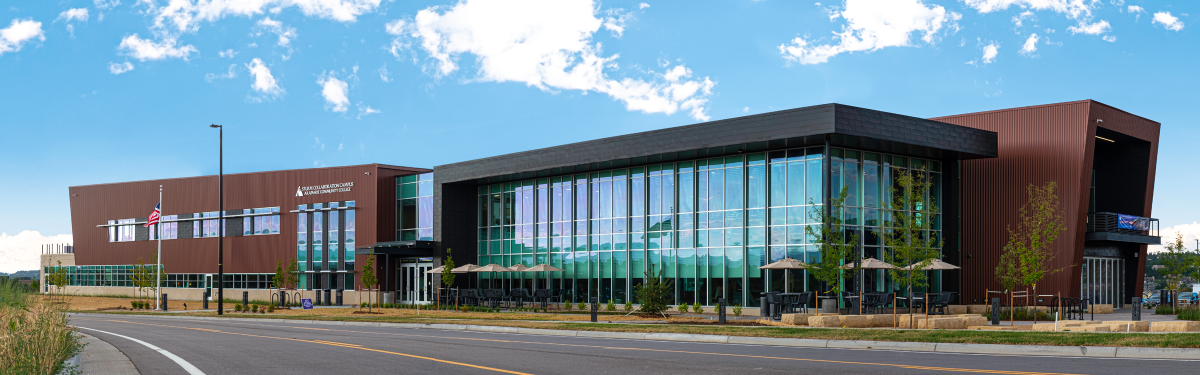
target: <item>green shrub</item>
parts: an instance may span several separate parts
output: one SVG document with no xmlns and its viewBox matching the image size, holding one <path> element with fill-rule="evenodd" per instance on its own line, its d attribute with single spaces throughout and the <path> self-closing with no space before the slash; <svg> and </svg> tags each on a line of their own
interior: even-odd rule
<svg viewBox="0 0 1200 375">
<path fill-rule="evenodd" d="M 361 302 L 359 307 L 361 308 L 365 308 L 367 307 L 367 303 L 365 302 Z"/>
<path fill-rule="evenodd" d="M 23 285 L 13 282 L 0 281 L 0 374 L 42 374 L 79 373 L 78 369 L 63 362 L 79 353 L 84 348 L 76 329 L 68 325 L 66 314 L 49 301 L 45 301 L 39 296 L 31 296 L 28 288 Z"/>
<path fill-rule="evenodd" d="M 1173 315 L 1175 312 L 1170 305 L 1160 305 L 1155 307 L 1154 315 Z"/>
<path fill-rule="evenodd" d="M 132 309 L 136 309 L 140 307 L 138 307 L 138 302 L 136 301 L 131 301 L 131 307 Z"/>
<path fill-rule="evenodd" d="M 611 311 L 616 311 L 616 308 L 614 302 L 611 300 L 610 299 L 606 306 L 606 311 L 613 312 Z"/>
<path fill-rule="evenodd" d="M 586 303 L 582 301 L 577 304 L 578 310 L 580 310 L 582 311 L 586 309 Z"/>
<path fill-rule="evenodd" d="M 732 309 L 733 314 L 734 312 L 735 317 L 740 317 L 741 315 L 743 310 L 741 304 L 736 304 Z"/>
<path fill-rule="evenodd" d="M 1178 310 L 1177 319 L 1183 320 L 1200 321 L 1200 309 L 1194 308 L 1187 308 Z"/>
<path fill-rule="evenodd" d="M 628 312 L 632 311 L 633 305 L 632 306 L 632 301 L 627 301 L 624 306 L 624 311 L 628 313 Z"/>
<path fill-rule="evenodd" d="M 568 311 L 572 310 L 572 308 L 573 304 L 568 301 L 569 302 L 564 303 L 563 306 L 564 310 Z"/>
<path fill-rule="evenodd" d="M 684 303 L 680 303 L 677 308 L 680 313 L 687 313 L 690 308 L 689 304 Z"/>
<path fill-rule="evenodd" d="M 692 310 L 697 313 L 699 314 L 703 314 L 704 312 L 704 308 L 697 302 L 692 305 Z"/>
<path fill-rule="evenodd" d="M 235 306 L 234 310 L 237 312 L 241 312 L 243 307 L 242 306 L 240 303 L 236 303 Z"/>
<path fill-rule="evenodd" d="M 258 312 L 259 310 L 259 305 L 257 304 L 252 304 L 252 306 L 250 310 L 252 312 Z"/>
<path fill-rule="evenodd" d="M 275 310 L 275 306 L 273 305 L 267 305 L 266 310 L 267 313 L 273 313 Z"/>
</svg>

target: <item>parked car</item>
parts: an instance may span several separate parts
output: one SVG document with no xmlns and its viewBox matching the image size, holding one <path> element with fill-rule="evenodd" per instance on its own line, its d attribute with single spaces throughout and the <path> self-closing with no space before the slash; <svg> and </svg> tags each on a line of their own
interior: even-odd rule
<svg viewBox="0 0 1200 375">
<path fill-rule="evenodd" d="M 1152 296 L 1143 300 L 1143 307 L 1148 308 L 1152 308 L 1158 306 L 1160 303 L 1160 296 L 1156 294 Z"/>
<path fill-rule="evenodd" d="M 1177 302 L 1180 304 L 1191 304 L 1197 302 L 1197 293 L 1193 292 L 1183 292 L 1178 294 Z"/>
</svg>

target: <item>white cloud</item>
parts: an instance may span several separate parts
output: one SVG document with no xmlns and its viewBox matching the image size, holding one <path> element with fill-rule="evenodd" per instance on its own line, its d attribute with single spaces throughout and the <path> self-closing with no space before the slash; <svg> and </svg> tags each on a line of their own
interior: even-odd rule
<svg viewBox="0 0 1200 375">
<path fill-rule="evenodd" d="M 645 9 L 650 7 L 651 6 L 647 3 L 643 2 L 638 5 L 639 9 Z"/>
<path fill-rule="evenodd" d="M 372 114 L 381 113 L 381 111 L 373 108 L 369 106 L 364 105 L 360 102 L 357 106 L 359 112 L 357 118 L 360 119 L 365 116 Z M 341 145 L 339 145 L 339 151 L 341 151 Z"/>
<path fill-rule="evenodd" d="M 305 16 L 329 19 L 341 22 L 355 22 L 358 16 L 376 9 L 380 5 L 380 0 L 253 0 L 249 1 L 229 0 L 202 0 L 194 2 L 187 0 L 173 0 L 161 7 L 154 2 L 142 0 L 138 3 L 147 5 L 147 12 L 154 16 L 154 28 L 162 30 L 172 30 L 176 32 L 196 32 L 201 21 L 214 22 L 226 16 L 242 16 L 251 17 L 269 11 L 276 13 L 287 7 L 297 7 Z"/>
<path fill-rule="evenodd" d="M 1157 24 L 1161 24 L 1165 28 L 1169 30 L 1178 31 L 1182 30 L 1184 27 L 1184 23 L 1174 16 L 1169 12 L 1155 12 L 1152 23 Z"/>
<path fill-rule="evenodd" d="M 157 43 L 146 39 L 142 39 L 136 34 L 132 34 L 122 39 L 118 49 L 123 51 L 128 55 L 141 61 L 154 60 L 159 60 L 171 58 L 181 58 L 186 61 L 189 57 L 191 53 L 199 53 L 193 45 L 187 45 L 176 47 L 177 39 L 170 37 L 164 37 L 162 41 Z"/>
<path fill-rule="evenodd" d="M 606 30 L 609 30 L 612 34 L 618 38 L 622 36 L 626 23 L 633 17 L 632 13 L 621 9 L 610 9 L 605 12 L 606 16 L 604 17 L 603 26 Z"/>
<path fill-rule="evenodd" d="M 1146 13 L 1145 9 L 1139 6 L 1134 5 L 1130 5 L 1127 9 L 1128 12 L 1133 14 L 1142 13 Z"/>
<path fill-rule="evenodd" d="M 324 74 L 318 79 L 317 83 L 322 86 L 322 95 L 326 102 L 326 108 L 336 112 L 346 112 L 350 103 L 348 96 L 348 84 L 344 81 L 338 79 L 330 74 Z"/>
<path fill-rule="evenodd" d="M 927 7 L 921 0 L 846 0 L 844 6 L 840 11 L 832 10 L 830 17 L 832 21 L 840 17 L 846 20 L 841 32 L 834 32 L 833 38 L 838 43 L 816 45 L 813 40 L 806 40 L 807 37 L 796 37 L 788 44 L 779 45 L 780 53 L 789 61 L 805 64 L 817 64 L 827 62 L 829 58 L 842 53 L 862 51 L 875 51 L 886 47 L 911 46 L 911 34 L 918 33 L 925 43 L 935 43 L 943 30 L 954 32 L 958 31 L 957 21 L 962 17 L 958 13 L 946 11 L 944 7 L 934 5 Z"/>
<path fill-rule="evenodd" d="M 1067 29 L 1073 34 L 1078 34 L 1080 33 L 1092 35 L 1098 35 L 1106 32 L 1111 28 L 1109 22 L 1102 20 L 1097 22 L 1089 24 L 1081 21 L 1078 26 L 1071 26 Z"/>
<path fill-rule="evenodd" d="M 747 112 L 749 111 L 749 107 L 748 106 L 743 108 L 743 112 Z"/>
<path fill-rule="evenodd" d="M 975 9 L 981 13 L 987 13 L 1004 10 L 1012 6 L 1016 6 L 1024 9 L 1043 10 L 1047 10 L 1066 14 L 1072 18 L 1085 18 L 1090 17 L 1093 6 L 1096 1 L 1076 0 L 962 0 L 967 6 Z"/>
<path fill-rule="evenodd" d="M 227 49 L 227 50 L 218 52 L 218 56 L 224 58 L 231 59 L 239 53 L 231 49 Z"/>
<path fill-rule="evenodd" d="M 41 244 L 69 244 L 73 242 L 73 237 L 70 233 L 50 236 L 43 235 L 36 231 L 25 230 L 11 236 L 6 233 L 0 233 L 0 272 L 10 273 L 23 270 L 36 270 L 40 268 Z"/>
<path fill-rule="evenodd" d="M 235 69 L 237 65 L 235 64 L 230 64 L 228 68 L 226 73 L 222 74 L 208 73 L 205 76 L 205 80 L 210 83 L 215 80 L 222 79 L 227 79 L 236 78 L 237 75 Z"/>
<path fill-rule="evenodd" d="M 1037 50 L 1037 43 L 1040 38 L 1036 33 L 1032 33 L 1026 40 L 1021 49 L 1019 53 L 1023 55 L 1029 55 L 1035 53 Z"/>
<path fill-rule="evenodd" d="M 1118 39 L 1116 38 L 1118 37 L 1110 35 L 1106 35 L 1102 37 L 1102 40 L 1109 42 L 1114 42 Z"/>
<path fill-rule="evenodd" d="M 44 32 L 41 27 L 42 23 L 31 19 L 23 20 L 13 19 L 9 27 L 0 29 L 0 56 L 7 52 L 13 52 L 20 51 L 25 43 L 36 38 L 42 41 L 45 41 Z"/>
<path fill-rule="evenodd" d="M 339 143 L 338 147 L 338 151 L 342 151 L 344 148 L 344 143 Z"/>
<path fill-rule="evenodd" d="M 989 64 L 994 62 L 998 54 L 998 50 L 999 46 L 995 43 L 991 43 L 983 48 L 982 64 Z"/>
<path fill-rule="evenodd" d="M 616 61 L 620 55 L 603 56 L 600 44 L 592 42 L 592 36 L 608 21 L 597 17 L 598 11 L 591 0 L 525 0 L 502 3 L 493 1 L 464 0 L 451 7 L 432 7 L 421 10 L 410 23 L 395 21 L 388 24 L 388 33 L 399 34 L 389 50 L 399 58 L 399 52 L 410 39 L 433 59 L 432 74 L 440 78 L 459 70 L 458 59 L 465 54 L 472 54 L 477 67 L 476 80 L 484 82 L 518 82 L 547 91 L 573 90 L 601 92 L 624 103 L 628 110 L 671 114 L 680 110 L 688 111 L 694 119 L 708 120 L 704 107 L 715 84 L 708 78 L 691 78 L 692 72 L 685 67 L 669 80 L 664 73 L 645 72 L 651 79 L 611 77 L 612 71 L 619 69 Z"/>
<path fill-rule="evenodd" d="M 94 0 L 93 3 L 96 8 L 102 10 L 110 9 L 115 7 L 121 4 L 121 0 Z"/>
<path fill-rule="evenodd" d="M 1176 239 L 1177 235 L 1180 235 L 1186 248 L 1190 250 L 1194 248 L 1197 239 L 1200 239 L 1200 223 L 1194 222 L 1193 223 L 1176 225 L 1171 227 L 1161 228 L 1160 233 L 1163 244 L 1173 243 Z M 1165 250 L 1163 245 L 1148 245 L 1148 252 L 1157 252 Z"/>
<path fill-rule="evenodd" d="M 1031 11 L 1025 11 L 1012 18 L 1012 21 L 1017 28 L 1023 26 L 1023 21 L 1029 19 L 1033 19 L 1035 14 Z"/>
<path fill-rule="evenodd" d="M 385 65 L 381 67 L 378 71 L 381 81 L 386 83 L 387 82 L 391 82 L 390 74 L 386 68 L 386 63 Z"/>
<path fill-rule="evenodd" d="M 61 20 L 65 22 L 69 22 L 73 20 L 85 22 L 88 21 L 89 15 L 88 9 L 84 8 L 73 8 L 63 12 L 55 19 L 55 23 Z"/>
<path fill-rule="evenodd" d="M 285 27 L 280 21 L 269 18 L 270 17 L 265 17 L 258 21 L 257 25 L 277 35 L 278 37 L 277 45 L 284 47 L 290 47 L 291 41 L 297 37 L 296 29 L 292 27 Z"/>
<path fill-rule="evenodd" d="M 130 71 L 134 69 L 134 65 L 127 61 L 119 64 L 111 62 L 109 63 L 108 68 L 111 74 L 117 75 L 125 73 Z"/>
<path fill-rule="evenodd" d="M 246 67 L 254 78 L 254 80 L 251 86 L 253 90 L 258 92 L 268 97 L 280 97 L 285 91 L 278 84 L 276 80 L 271 73 L 269 68 L 258 58 L 254 58 L 250 64 L 246 64 Z"/>
</svg>

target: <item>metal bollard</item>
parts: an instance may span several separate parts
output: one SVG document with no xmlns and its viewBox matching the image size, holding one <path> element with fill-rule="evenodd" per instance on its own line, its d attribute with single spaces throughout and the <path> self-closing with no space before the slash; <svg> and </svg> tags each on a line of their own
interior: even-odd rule
<svg viewBox="0 0 1200 375">
<path fill-rule="evenodd" d="M 999 313 L 1000 305 L 1000 298 L 992 298 L 992 306 L 991 325 L 1000 325 L 1000 311 Z"/>
<path fill-rule="evenodd" d="M 203 294 L 202 299 L 202 309 L 206 310 L 209 309 L 209 297 L 210 291 L 206 290 Z"/>
<path fill-rule="evenodd" d="M 248 291 L 243 291 L 242 300 L 242 304 L 243 308 L 247 308 L 245 307 L 249 306 Z"/>
<path fill-rule="evenodd" d="M 161 310 L 164 312 L 168 311 L 168 305 L 169 307 L 168 300 L 168 296 L 166 293 L 162 293 L 161 296 Z"/>
<path fill-rule="evenodd" d="M 598 298 L 592 298 L 591 301 L 591 322 L 597 322 L 598 302 Z"/>
<path fill-rule="evenodd" d="M 338 306 L 342 306 L 343 304 L 343 291 L 341 290 L 337 290 L 336 293 L 336 305 Z"/>
<path fill-rule="evenodd" d="M 1134 297 L 1132 300 L 1132 314 L 1131 321 L 1141 321 L 1142 299 L 1139 297 Z"/>
<path fill-rule="evenodd" d="M 314 294 L 315 294 L 315 304 L 313 305 L 321 305 L 322 300 L 321 299 L 321 293 L 318 289 Z"/>
<path fill-rule="evenodd" d="M 726 323 L 726 298 L 718 298 L 718 304 L 717 308 L 718 312 L 718 321 L 721 325 Z"/>
</svg>

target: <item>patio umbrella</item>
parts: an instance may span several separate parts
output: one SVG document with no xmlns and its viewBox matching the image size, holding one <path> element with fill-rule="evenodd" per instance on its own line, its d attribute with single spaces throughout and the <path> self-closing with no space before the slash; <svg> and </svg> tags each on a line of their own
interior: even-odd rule
<svg viewBox="0 0 1200 375">
<path fill-rule="evenodd" d="M 928 267 L 923 268 L 922 271 L 939 270 L 948 270 L 958 269 L 962 268 L 945 262 L 939 259 L 933 259 Z M 906 266 L 899 269 L 906 270 L 912 270 L 918 264 Z"/>
<path fill-rule="evenodd" d="M 488 265 L 473 269 L 469 272 L 512 272 L 512 270 L 506 267 L 504 267 L 494 263 Z"/>
<path fill-rule="evenodd" d="M 866 258 L 861 261 L 861 265 L 859 267 L 862 269 L 895 269 L 899 267 L 897 267 L 888 263 L 878 260 L 875 258 Z M 853 269 L 855 268 L 853 263 L 852 263 L 841 266 L 842 269 Z"/>
<path fill-rule="evenodd" d="M 515 265 L 507 268 L 512 271 L 515 272 L 524 272 L 530 269 L 530 267 L 525 266 L 522 264 L 517 264 Z"/>
<path fill-rule="evenodd" d="M 805 269 L 810 267 L 810 265 L 795 259 L 785 257 L 785 258 L 775 262 L 759 267 L 761 269 L 771 270 L 774 269 L 780 269 L 785 270 L 785 280 L 790 280 L 787 270 L 794 269 Z"/>
<path fill-rule="evenodd" d="M 525 270 L 525 272 L 561 272 L 566 270 L 559 268 L 543 263 L 543 264 L 536 265 Z M 549 282 L 547 282 L 547 288 L 550 288 Z"/>
<path fill-rule="evenodd" d="M 434 268 L 423 273 L 429 274 L 440 273 L 443 271 L 444 267 L 445 266 L 441 266 Z"/>
<path fill-rule="evenodd" d="M 472 264 L 464 264 L 464 265 L 452 269 L 451 272 L 454 273 L 467 273 L 471 272 L 474 268 L 479 268 L 480 266 Z M 472 279 L 468 279 L 469 281 L 469 289 L 471 284 Z"/>
</svg>

